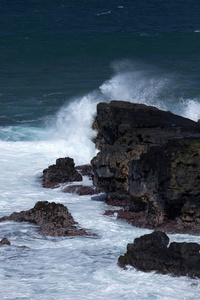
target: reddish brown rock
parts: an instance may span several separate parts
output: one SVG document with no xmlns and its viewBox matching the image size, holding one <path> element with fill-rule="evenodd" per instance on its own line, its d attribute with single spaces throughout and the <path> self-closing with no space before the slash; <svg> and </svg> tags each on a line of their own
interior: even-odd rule
<svg viewBox="0 0 200 300">
<path fill-rule="evenodd" d="M 80 195 L 93 195 L 101 193 L 102 191 L 101 189 L 93 186 L 74 185 L 70 185 L 63 189 L 63 192 L 68 193 L 72 193 Z"/>
<path fill-rule="evenodd" d="M 147 219 L 147 213 L 146 211 L 134 212 L 122 209 L 118 209 L 116 210 L 106 210 L 104 214 L 109 216 L 113 216 L 115 215 L 117 219 L 120 219 L 134 226 L 141 228 L 145 228 L 152 229 L 152 225 L 148 224 Z M 198 228 L 194 227 L 190 224 L 184 223 L 179 219 L 173 220 L 167 219 L 161 224 L 156 226 L 155 230 L 161 230 L 172 234 L 177 233 L 193 234 L 198 232 Z"/>
<path fill-rule="evenodd" d="M 74 220 L 71 214 L 68 210 L 66 206 L 59 204 L 53 203 L 55 202 L 50 203 L 47 201 L 40 201 L 35 204 L 34 208 L 27 211 L 15 212 L 8 216 L 0 218 L 0 222 L 10 220 L 18 222 L 28 222 L 33 223 L 39 226 L 38 231 L 41 235 L 60 236 L 71 236 L 88 235 L 84 229 L 78 229 L 77 224 Z"/>
<path fill-rule="evenodd" d="M 0 245 L 11 245 L 10 241 L 6 238 L 5 237 L 0 241 Z"/>
<path fill-rule="evenodd" d="M 108 210 L 103 214 L 110 216 L 114 216 L 114 215 L 118 218 L 116 219 L 121 219 L 125 221 L 134 226 L 142 228 L 149 228 L 151 227 L 147 225 L 146 219 L 146 215 L 147 215 L 145 211 L 135 212 L 131 212 L 123 209 L 120 209 L 116 210 Z"/>
<path fill-rule="evenodd" d="M 87 177 L 92 178 L 93 172 L 93 168 L 91 164 L 87 164 L 83 165 L 77 166 L 74 168 L 83 176 L 89 176 Z"/>
</svg>

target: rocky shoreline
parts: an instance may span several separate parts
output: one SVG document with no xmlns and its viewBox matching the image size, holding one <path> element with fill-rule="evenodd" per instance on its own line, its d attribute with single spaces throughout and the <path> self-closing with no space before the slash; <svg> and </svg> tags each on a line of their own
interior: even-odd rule
<svg viewBox="0 0 200 300">
<path fill-rule="evenodd" d="M 81 228 L 73 218 L 67 207 L 62 204 L 45 201 L 38 201 L 33 208 L 27 211 L 14 212 L 9 216 L 0 217 L 0 222 L 8 221 L 23 222 L 27 222 L 32 223 L 38 226 L 38 233 L 42 235 L 57 236 L 74 236 L 89 235 L 85 229 Z M 62 184 L 67 183 L 81 182 L 83 180 L 83 176 L 87 176 L 92 180 L 92 167 L 90 164 L 75 167 L 74 161 L 72 158 L 66 157 L 57 159 L 56 163 L 43 170 L 43 174 L 41 178 L 43 187 L 52 189 L 57 188 Z M 88 186 L 74 184 L 72 185 L 67 185 L 62 191 L 65 193 L 75 193 L 79 195 L 93 195 L 98 194 L 102 191 L 92 185 Z M 5 244 L 5 240 L 2 240 L 1 244 Z M 95 234 L 92 234 L 93 237 Z"/>
<path fill-rule="evenodd" d="M 97 107 L 97 114 L 93 127 L 98 132 L 94 142 L 100 151 L 92 160 L 91 164 L 75 167 L 74 160 L 68 157 L 57 159 L 55 164 L 44 170 L 41 178 L 43 188 L 55 188 L 67 183 L 61 191 L 68 193 L 75 193 L 79 195 L 93 195 L 101 193 L 106 193 L 106 203 L 113 206 L 118 206 L 118 210 L 109 210 L 105 212 L 106 215 L 117 214 L 117 218 L 125 220 L 134 226 L 156 230 L 152 234 L 141 237 L 135 240 L 133 244 L 128 244 L 126 253 L 119 257 L 118 263 L 122 268 L 130 264 L 139 270 L 148 271 L 156 271 L 164 274 L 169 273 L 175 275 L 187 275 L 200 278 L 200 245 L 193 243 L 171 243 L 168 248 L 169 239 L 163 231 L 170 233 L 181 233 L 200 234 L 200 122 L 196 122 L 153 107 L 121 101 L 113 101 L 109 103 L 99 103 Z M 27 211 L 15 212 L 8 216 L 0 218 L 0 222 L 12 220 L 18 222 L 30 222 L 38 225 L 38 232 L 43 235 L 58 236 L 79 236 L 88 234 L 85 229 L 80 229 L 65 205 L 53 203 L 38 201 L 33 208 Z M 87 186 L 78 183 L 83 180 L 83 176 L 88 176 L 92 184 Z M 10 243 L 7 239 L 3 239 L 0 243 L 9 245 Z"/>
<path fill-rule="evenodd" d="M 97 115 L 93 126 L 97 131 L 97 138 L 94 140 L 97 147 L 100 151 L 92 160 L 94 176 L 93 181 L 95 186 L 102 188 L 107 194 L 107 203 L 111 205 L 116 205 L 124 207 L 118 213 L 118 217 L 127 219 L 132 225 L 155 229 L 162 229 L 171 232 L 196 233 L 200 232 L 200 144 L 200 122 L 196 122 L 168 112 L 149 106 L 120 101 L 113 101 L 109 103 L 99 103 L 97 107 Z"/>
</svg>

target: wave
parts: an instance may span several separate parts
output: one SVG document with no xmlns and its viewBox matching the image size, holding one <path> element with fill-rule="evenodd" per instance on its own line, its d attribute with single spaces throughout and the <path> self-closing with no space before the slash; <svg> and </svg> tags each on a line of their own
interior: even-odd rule
<svg viewBox="0 0 200 300">
<path fill-rule="evenodd" d="M 100 87 L 101 92 L 107 99 L 111 99 L 128 101 L 136 103 L 142 103 L 148 105 L 152 105 L 156 106 L 161 109 L 167 109 L 165 101 L 164 90 L 169 86 L 170 82 L 167 77 L 161 77 L 157 74 L 156 70 L 153 70 L 151 66 L 148 66 L 136 63 L 131 63 L 128 59 L 123 61 L 112 63 L 112 66 L 114 73 L 113 77 L 107 81 L 103 83 Z"/>
<path fill-rule="evenodd" d="M 196 121 L 200 120 L 200 101 L 198 98 L 192 99 L 185 99 L 181 98 L 179 104 L 174 110 L 175 113 L 178 114 L 179 114 L 189 119 Z"/>
<path fill-rule="evenodd" d="M 21 141 L 35 141 L 36 153 L 38 148 L 44 147 L 45 151 L 52 150 L 53 156 L 57 155 L 57 157 L 70 156 L 74 158 L 77 164 L 89 163 L 91 158 L 96 155 L 97 151 L 92 140 L 96 134 L 92 127 L 96 112 L 96 107 L 99 102 L 109 102 L 112 100 L 121 100 L 155 106 L 163 110 L 169 110 L 173 112 L 196 121 L 200 118 L 200 102 L 198 98 L 192 99 L 185 99 L 179 95 L 180 90 L 175 76 L 170 74 L 166 74 L 162 71 L 149 65 L 133 62 L 129 60 L 124 60 L 112 63 L 113 74 L 110 79 L 106 81 L 97 89 L 88 94 L 78 98 L 74 98 L 59 109 L 56 114 L 47 120 L 43 128 L 38 128 L 21 126 L 17 127 L 12 126 L 0 128 L 2 139 L 6 140 Z"/>
<path fill-rule="evenodd" d="M 101 12 L 102 13 L 97 13 L 97 16 L 104 15 L 111 14 L 112 11 L 110 9 L 109 11 Z"/>
<path fill-rule="evenodd" d="M 177 94 L 177 85 L 173 78 L 167 74 L 164 75 L 162 71 L 149 66 L 131 62 L 127 60 L 112 63 L 113 76 L 102 84 L 98 89 L 82 97 L 78 98 L 72 99 L 70 103 L 60 108 L 60 109 L 51 121 L 51 123 L 48 127 L 48 136 L 52 139 L 62 148 L 62 152 L 66 151 L 70 155 L 80 162 L 89 162 L 92 157 L 96 154 L 96 150 L 92 141 L 96 134 L 92 129 L 92 124 L 94 120 L 96 112 L 96 107 L 99 102 L 109 102 L 112 100 L 121 100 L 155 106 L 163 110 L 168 110 L 194 120 L 200 119 L 200 104 L 198 99 L 181 99 L 175 98 Z"/>
<path fill-rule="evenodd" d="M 182 93 L 183 86 L 177 81 L 177 74 L 173 74 L 165 73 L 163 70 L 150 65 L 129 61 L 131 60 L 124 60 L 119 62 L 114 62 L 112 66 L 114 73 L 112 78 L 102 84 L 99 89 L 107 101 L 114 100 L 122 100 L 136 103 L 140 103 L 153 106 L 163 110 L 169 110 L 174 113 L 193 120 L 197 122 L 200 117 L 200 98 L 183 98 Z"/>
</svg>

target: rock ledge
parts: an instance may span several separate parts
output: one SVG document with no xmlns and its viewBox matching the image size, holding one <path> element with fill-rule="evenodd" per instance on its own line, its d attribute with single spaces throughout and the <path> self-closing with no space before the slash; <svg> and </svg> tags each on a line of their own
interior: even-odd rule
<svg viewBox="0 0 200 300">
<path fill-rule="evenodd" d="M 168 248 L 169 241 L 169 237 L 163 232 L 159 231 L 154 231 L 153 233 L 144 235 L 134 240 L 133 244 L 127 244 L 127 251 L 124 255 L 119 257 L 118 261 L 118 265 L 123 268 L 129 265 L 134 267 L 138 270 L 147 272 L 151 271 L 155 271 L 158 273 L 166 274 L 170 274 L 178 276 L 188 276 L 193 278 L 197 277 L 200 278 L 200 245 L 196 243 L 188 243 L 184 242 L 180 243 L 174 242 L 170 243 Z"/>
</svg>

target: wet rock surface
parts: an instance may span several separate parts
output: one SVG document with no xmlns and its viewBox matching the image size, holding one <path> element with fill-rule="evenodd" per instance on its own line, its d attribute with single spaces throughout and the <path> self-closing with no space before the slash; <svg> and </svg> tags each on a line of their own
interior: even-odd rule
<svg viewBox="0 0 200 300">
<path fill-rule="evenodd" d="M 178 276 L 185 276 L 196 277 L 200 278 L 200 245 L 196 243 L 189 243 L 183 242 L 181 243 L 173 242 L 168 246 L 169 242 L 169 238 L 164 232 L 158 231 L 154 231 L 153 233 L 144 235 L 139 238 L 136 238 L 133 243 L 127 245 L 127 251 L 124 255 L 119 257 L 118 261 L 118 265 L 123 268 L 130 265 L 139 270 L 148 272 L 153 271 L 164 274 L 170 274 Z"/>
<path fill-rule="evenodd" d="M 27 222 L 34 223 L 32 224 L 38 225 L 38 231 L 41 235 L 58 236 L 73 236 L 88 235 L 84 229 L 80 229 L 76 226 L 78 225 L 74 220 L 72 216 L 67 207 L 61 204 L 57 204 L 53 202 L 51 204 L 47 201 L 38 201 L 33 208 L 27 211 L 15 212 L 8 216 L 0 218 L 0 222 L 6 221 Z"/>
<path fill-rule="evenodd" d="M 62 190 L 63 192 L 67 193 L 71 193 L 81 195 L 93 195 L 101 193 L 102 191 L 101 189 L 93 186 L 74 185 L 69 185 L 71 186 L 68 186 Z"/>
<path fill-rule="evenodd" d="M 82 175 L 76 170 L 75 166 L 74 161 L 72 158 L 66 157 L 64 158 L 58 158 L 55 165 L 52 165 L 47 168 L 43 170 L 43 177 L 42 175 L 43 182 L 43 186 L 49 188 L 55 188 L 55 187 L 59 186 L 59 183 L 63 183 L 77 181 L 82 181 Z"/>
<path fill-rule="evenodd" d="M 78 184 L 68 185 L 61 190 L 66 193 L 71 193 L 81 195 L 93 195 L 98 194 L 104 192 L 101 188 L 96 187 L 92 185 L 93 168 L 91 164 L 81 165 L 76 167 L 72 158 L 67 157 L 65 158 L 60 158 L 56 160 L 56 165 L 52 165 L 44 170 L 43 169 L 42 184 L 44 188 L 52 188 L 52 189 L 60 187 L 62 183 L 67 183 L 80 181 L 84 180 L 82 176 L 87 176 L 91 182 L 91 185 L 84 185 Z"/>
<path fill-rule="evenodd" d="M 0 241 L 0 245 L 11 245 L 10 241 L 6 238 L 5 237 Z"/>
<path fill-rule="evenodd" d="M 142 104 L 136 104 L 120 101 L 113 101 L 110 103 L 99 103 L 97 107 L 97 114 L 94 126 L 98 133 L 95 140 L 96 145 L 100 151 L 92 160 L 93 169 L 94 175 L 93 179 L 94 185 L 103 189 L 107 194 L 107 203 L 111 205 L 116 205 L 123 206 L 126 213 L 131 212 L 138 213 L 142 212 L 146 215 L 144 227 L 153 228 L 168 228 L 171 232 L 170 227 L 176 228 L 180 232 L 200 232 L 200 135 L 200 123 L 175 115 L 170 112 L 162 111 L 154 107 L 147 106 Z M 130 220 L 133 225 L 135 220 Z"/>
</svg>

